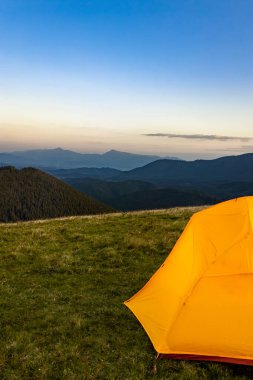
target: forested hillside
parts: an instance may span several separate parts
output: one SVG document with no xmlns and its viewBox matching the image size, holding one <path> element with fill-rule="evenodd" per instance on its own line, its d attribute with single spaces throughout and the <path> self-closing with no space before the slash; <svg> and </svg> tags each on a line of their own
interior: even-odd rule
<svg viewBox="0 0 253 380">
<path fill-rule="evenodd" d="M 37 169 L 29 168 L 18 170 L 12 167 L 4 167 L 0 169 L 0 222 L 10 222 L 22 220 L 30 220 L 66 216 L 77 215 L 98 214 L 112 211 L 111 208 L 99 202 L 72 188 L 63 182 Z"/>
</svg>

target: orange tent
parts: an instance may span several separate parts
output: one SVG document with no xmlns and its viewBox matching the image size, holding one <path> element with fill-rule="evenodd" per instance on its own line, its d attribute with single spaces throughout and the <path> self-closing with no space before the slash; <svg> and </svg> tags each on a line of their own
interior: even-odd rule
<svg viewBox="0 0 253 380">
<path fill-rule="evenodd" d="M 212 360 L 253 365 L 253 197 L 243 197 L 215 205 L 193 215 L 169 256 L 158 270 L 143 288 L 129 300 L 124 303 L 134 313 L 145 329 L 158 353 L 173 358 L 181 358 L 201 360 Z"/>
</svg>

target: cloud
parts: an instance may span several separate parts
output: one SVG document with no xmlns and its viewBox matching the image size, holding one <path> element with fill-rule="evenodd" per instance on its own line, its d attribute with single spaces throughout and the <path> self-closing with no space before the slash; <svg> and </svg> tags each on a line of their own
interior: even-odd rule
<svg viewBox="0 0 253 380">
<path fill-rule="evenodd" d="M 215 135 L 195 134 L 184 134 L 164 133 L 150 133 L 148 134 L 144 134 L 145 136 L 158 137 L 177 138 L 194 140 L 198 140 L 219 141 L 235 141 L 248 142 L 253 140 L 253 138 L 249 137 L 239 137 L 233 136 Z"/>
</svg>

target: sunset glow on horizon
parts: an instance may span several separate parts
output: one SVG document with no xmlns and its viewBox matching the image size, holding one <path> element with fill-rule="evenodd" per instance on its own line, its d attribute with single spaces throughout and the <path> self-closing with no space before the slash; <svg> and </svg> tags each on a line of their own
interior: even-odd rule
<svg viewBox="0 0 253 380">
<path fill-rule="evenodd" d="M 81 152 L 103 152 L 114 149 L 136 153 L 167 155 L 189 159 L 208 158 L 253 151 L 253 4 L 251 0 L 197 1 L 186 0 L 170 1 L 161 0 L 145 1 L 92 1 L 66 0 L 62 1 L 0 0 L 0 32 L 1 38 L 0 61 L 0 152 L 28 149 L 61 147 Z"/>
</svg>

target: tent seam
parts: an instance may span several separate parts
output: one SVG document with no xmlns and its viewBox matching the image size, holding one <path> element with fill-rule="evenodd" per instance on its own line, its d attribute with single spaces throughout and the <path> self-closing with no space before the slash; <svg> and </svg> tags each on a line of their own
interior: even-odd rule
<svg viewBox="0 0 253 380">
<path fill-rule="evenodd" d="M 181 311 L 182 307 L 185 303 L 185 302 L 188 297 L 187 295 L 183 297 L 181 301 L 177 311 L 175 317 L 174 317 L 170 327 L 169 328 L 166 333 L 165 336 L 167 338 L 171 331 L 173 327 L 176 322 Z M 192 227 L 192 237 L 193 253 L 194 251 L 194 233 L 195 227 L 193 222 Z M 193 258 L 192 263 L 190 276 L 192 275 L 193 269 L 194 256 L 193 254 Z M 199 282 L 199 279 L 198 280 Z"/>
</svg>

